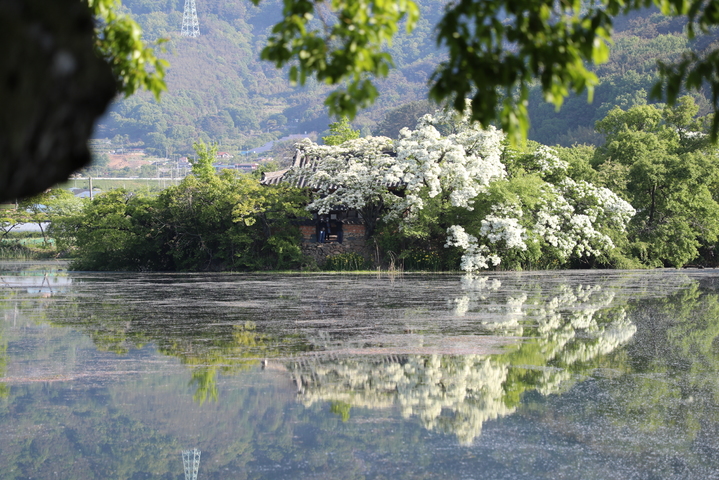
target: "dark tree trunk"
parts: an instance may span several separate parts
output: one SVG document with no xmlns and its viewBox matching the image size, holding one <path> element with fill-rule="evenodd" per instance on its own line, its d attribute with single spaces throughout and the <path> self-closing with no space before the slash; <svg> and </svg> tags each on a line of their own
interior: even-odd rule
<svg viewBox="0 0 719 480">
<path fill-rule="evenodd" d="M 71 173 L 88 164 L 91 158 L 87 145 L 96 120 L 105 110 L 116 93 L 116 87 L 110 66 L 96 55 L 94 48 L 94 20 L 86 3 L 78 0 L 3 0 L 0 4 L 0 38 L 5 48 L 0 66 L 0 187 L 0 202 L 40 193 L 58 182 L 66 180 Z"/>
</svg>

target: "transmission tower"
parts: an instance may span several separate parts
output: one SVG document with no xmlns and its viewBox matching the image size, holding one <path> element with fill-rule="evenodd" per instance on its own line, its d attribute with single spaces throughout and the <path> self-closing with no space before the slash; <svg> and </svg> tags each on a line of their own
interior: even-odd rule
<svg viewBox="0 0 719 480">
<path fill-rule="evenodd" d="M 196 10 L 195 0 L 185 0 L 182 29 L 181 32 L 181 36 L 197 37 L 200 36 L 199 23 Z"/>
<path fill-rule="evenodd" d="M 200 461 L 201 451 L 195 448 L 196 449 L 182 451 L 182 455 L 185 475 L 185 480 L 197 480 Z"/>
</svg>

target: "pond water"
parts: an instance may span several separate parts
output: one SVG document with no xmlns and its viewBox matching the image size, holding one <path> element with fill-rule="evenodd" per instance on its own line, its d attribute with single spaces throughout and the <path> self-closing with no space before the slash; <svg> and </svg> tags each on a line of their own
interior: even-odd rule
<svg viewBox="0 0 719 480">
<path fill-rule="evenodd" d="M 719 478 L 719 271 L 569 271 L 484 274 L 472 277 L 456 275 L 346 275 L 146 274 L 66 272 L 62 263 L 4 263 L 0 265 L 0 456 L 4 479 L 298 479 L 612 479 Z"/>
</svg>

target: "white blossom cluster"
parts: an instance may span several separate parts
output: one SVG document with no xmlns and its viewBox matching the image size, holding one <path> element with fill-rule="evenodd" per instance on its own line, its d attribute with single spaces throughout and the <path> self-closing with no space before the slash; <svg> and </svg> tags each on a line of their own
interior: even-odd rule
<svg viewBox="0 0 719 480">
<path fill-rule="evenodd" d="M 611 228 L 623 232 L 635 211 L 631 205 L 606 188 L 597 187 L 587 182 L 582 181 L 576 182 L 566 177 L 557 187 L 548 183 L 545 187 L 549 194 L 540 202 L 540 207 L 536 215 L 536 222 L 533 229 L 536 234 L 558 250 L 560 256 L 566 259 L 571 256 L 582 257 L 599 254 L 614 248 L 614 243 L 608 235 L 600 231 L 598 227 Z"/>
<path fill-rule="evenodd" d="M 545 174 L 566 174 L 568 170 L 569 166 L 568 162 L 564 161 L 557 157 L 556 153 L 552 148 L 542 145 L 540 145 L 534 153 L 533 158 L 535 164 L 540 173 Z"/>
<path fill-rule="evenodd" d="M 522 210 L 518 208 L 502 204 L 492 205 L 492 213 L 486 216 L 481 222 L 480 232 L 491 244 L 503 243 L 503 248 L 510 249 L 526 250 L 527 246 L 525 242 L 527 235 L 526 229 L 521 225 L 519 220 L 522 216 Z"/>
<path fill-rule="evenodd" d="M 623 230 L 636 212 L 632 206 L 609 189 L 596 186 L 584 181 L 576 182 L 569 178 L 565 178 L 559 185 L 560 191 L 577 210 L 581 209 L 594 222 L 599 222 Z"/>
<path fill-rule="evenodd" d="M 434 116 L 426 115 L 420 120 L 415 130 L 403 129 L 396 147 L 398 170 L 405 185 L 408 205 L 421 208 L 423 203 L 420 194 L 427 187 L 430 199 L 444 192 L 448 192 L 451 205 L 473 210 L 472 203 L 479 194 L 485 192 L 491 181 L 505 177 L 506 172 L 501 160 L 503 133 L 492 127 L 483 130 L 478 124 L 469 122 L 467 118 L 455 119 L 447 113 L 439 113 Z M 456 131 L 443 138 L 435 126 L 452 121 Z"/>
<path fill-rule="evenodd" d="M 456 316 L 465 318 L 503 335 L 526 336 L 529 328 L 530 336 L 538 336 L 545 339 L 559 350 L 563 349 L 566 343 L 575 339 L 575 333 L 581 330 L 589 343 L 592 338 L 614 332 L 610 336 L 615 339 L 621 337 L 622 341 L 605 341 L 615 346 L 629 339 L 634 331 L 634 326 L 624 321 L 623 310 L 608 311 L 615 301 L 615 292 L 611 289 L 604 289 L 599 285 L 590 286 L 561 284 L 553 287 L 549 290 L 541 285 L 523 286 L 518 294 L 515 289 L 508 289 L 512 292 L 502 296 L 502 281 L 482 276 L 466 275 L 461 284 L 463 294 L 453 299 L 450 304 Z M 553 359 L 556 355 L 547 350 L 548 357 Z M 621 335 L 616 334 L 617 329 L 623 331 Z"/>
<path fill-rule="evenodd" d="M 427 115 L 421 119 L 416 130 L 403 129 L 401 138 L 395 145 L 387 137 L 368 137 L 346 142 L 337 146 L 318 145 L 306 139 L 298 144 L 298 149 L 310 160 L 304 167 L 293 167 L 286 175 L 287 180 L 296 182 L 301 179 L 317 190 L 315 200 L 306 208 L 324 214 L 335 205 L 342 205 L 359 209 L 371 202 L 382 202 L 387 212 L 387 218 L 407 217 L 424 207 L 423 194 L 431 198 L 445 192 L 452 205 L 472 209 L 472 202 L 480 193 L 485 192 L 491 181 L 505 176 L 505 169 L 501 161 L 503 133 L 494 128 L 482 129 L 476 124 L 460 119 L 455 132 L 443 138 L 434 125 L 448 121 L 445 113 L 436 116 Z M 400 186 L 405 191 L 402 196 L 393 195 L 389 190 L 393 186 Z"/>
<path fill-rule="evenodd" d="M 624 232 L 629 221 L 635 213 L 633 207 L 608 189 L 596 186 L 584 181 L 575 181 L 565 176 L 555 184 L 547 182 L 543 188 L 543 194 L 535 211 L 527 211 L 516 205 L 499 203 L 491 206 L 490 213 L 481 220 L 477 237 L 470 234 L 462 227 L 452 226 L 447 231 L 447 247 L 454 246 L 464 250 L 460 268 L 468 272 L 489 268 L 500 264 L 502 256 L 511 251 L 519 252 L 527 250 L 529 242 L 541 242 L 554 248 L 557 256 L 565 261 L 571 257 L 598 256 L 614 248 L 614 243 L 606 231 Z M 532 157 L 536 168 L 547 177 L 551 175 L 566 175 L 568 164 L 557 157 L 551 148 L 539 146 Z"/>
<path fill-rule="evenodd" d="M 494 266 L 500 265 L 501 259 L 497 254 L 491 253 L 488 245 L 480 245 L 476 237 L 467 233 L 463 227 L 458 225 L 453 225 L 447 229 L 447 239 L 444 247 L 449 247 L 454 246 L 464 250 L 460 263 L 460 268 L 465 271 L 470 272 L 489 268 L 490 263 Z"/>
<path fill-rule="evenodd" d="M 486 259 L 492 258 L 492 265 L 497 266 L 501 261 L 501 254 L 510 250 L 525 251 L 529 241 L 543 241 L 555 248 L 558 256 L 565 260 L 573 256 L 578 257 L 597 256 L 614 248 L 613 239 L 603 231 L 610 230 L 624 232 L 635 211 L 631 205 L 606 188 L 597 187 L 587 182 L 564 178 L 557 186 L 547 182 L 543 187 L 545 195 L 540 201 L 537 211 L 525 214 L 521 208 L 499 204 L 492 206 L 492 212 L 481 221 L 480 238 L 467 233 L 462 227 L 453 226 L 448 229 L 446 246 L 455 246 L 464 249 L 461 268 L 468 272 L 489 268 L 490 263 Z M 522 223 L 532 225 L 529 230 Z"/>
<path fill-rule="evenodd" d="M 306 138 L 296 146 L 310 161 L 302 167 L 294 167 L 285 175 L 288 181 L 297 183 L 301 180 L 316 189 L 317 194 L 314 201 L 308 206 L 309 210 L 324 214 L 337 205 L 343 205 L 350 208 L 361 209 L 369 202 L 381 201 L 391 205 L 399 198 L 387 191 L 387 185 L 399 182 L 396 176 L 396 162 L 393 156 L 393 145 L 391 139 L 384 137 L 367 137 L 349 141 L 337 146 L 317 145 Z"/>
</svg>

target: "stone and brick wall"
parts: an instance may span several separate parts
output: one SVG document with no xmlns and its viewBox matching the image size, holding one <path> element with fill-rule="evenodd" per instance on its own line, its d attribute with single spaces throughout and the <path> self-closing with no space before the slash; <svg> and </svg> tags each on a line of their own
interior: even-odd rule
<svg viewBox="0 0 719 480">
<path fill-rule="evenodd" d="M 365 226 L 362 224 L 345 224 L 342 226 L 343 234 L 343 243 L 334 242 L 318 243 L 317 240 L 316 227 L 313 225 L 302 225 L 299 227 L 302 235 L 302 243 L 301 247 L 304 254 L 314 259 L 318 265 L 322 265 L 328 256 L 351 252 L 360 254 L 369 261 L 373 261 L 373 252 L 365 240 Z"/>
<path fill-rule="evenodd" d="M 316 227 L 313 225 L 300 225 L 299 227 L 302 238 L 302 243 L 309 243 L 317 241 L 316 236 Z"/>
</svg>

